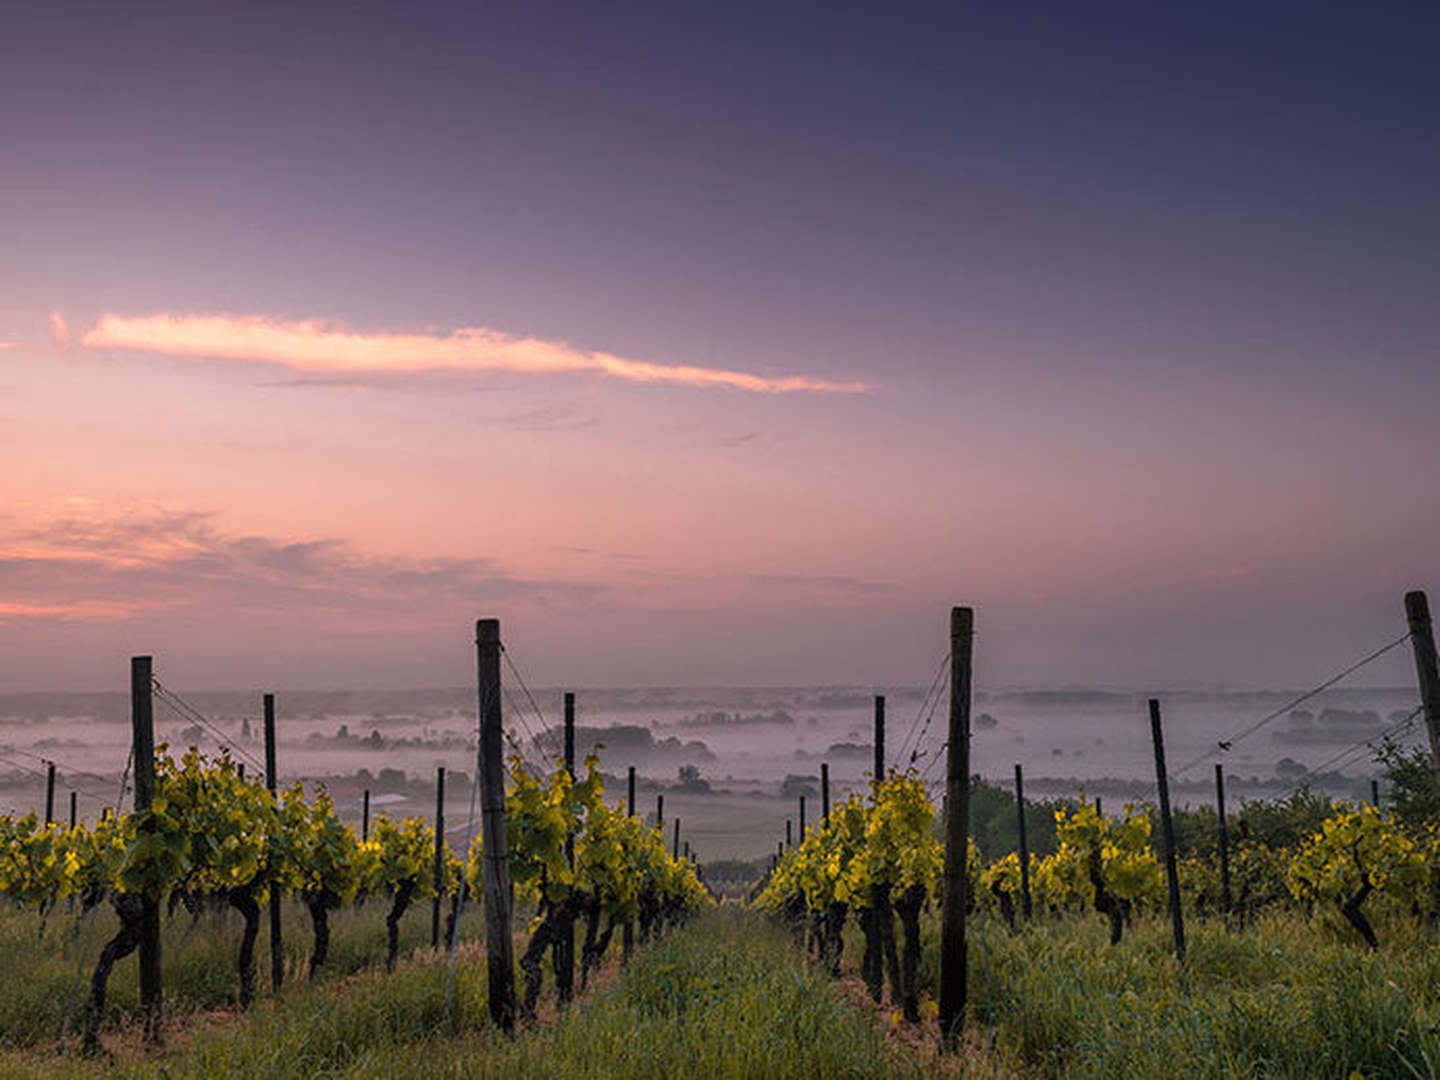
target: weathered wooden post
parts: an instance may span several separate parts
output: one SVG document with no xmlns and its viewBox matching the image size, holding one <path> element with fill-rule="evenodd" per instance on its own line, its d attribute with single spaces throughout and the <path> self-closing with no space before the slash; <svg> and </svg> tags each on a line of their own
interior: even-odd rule
<svg viewBox="0 0 1440 1080">
<path fill-rule="evenodd" d="M 798 799 L 799 804 L 798 809 L 798 830 L 799 842 L 803 844 L 806 833 L 806 799 L 805 795 L 801 794 Z"/>
<path fill-rule="evenodd" d="M 1377 778 L 1372 778 L 1370 782 L 1371 794 L 1371 804 L 1378 809 L 1380 806 L 1379 783 Z"/>
<path fill-rule="evenodd" d="M 505 795 L 503 769 L 500 653 L 500 627 L 498 619 L 479 619 L 476 628 L 482 812 L 483 877 L 489 1012 L 493 1023 L 507 1034 L 513 1031 L 515 1015 L 514 960 L 511 930 L 511 896 L 505 817 Z"/>
<path fill-rule="evenodd" d="M 1020 865 L 1021 892 L 1023 917 L 1028 920 L 1032 918 L 1033 911 L 1029 878 L 1029 856 L 1023 788 L 1023 772 L 1020 763 L 1014 765 L 1016 797 L 1018 841 L 1018 858 Z"/>
<path fill-rule="evenodd" d="M 368 836 L 370 817 L 370 791 L 368 788 L 363 790 L 362 809 L 362 842 L 368 841 Z"/>
<path fill-rule="evenodd" d="M 153 659 L 149 656 L 136 656 L 131 662 L 132 742 L 135 774 L 134 807 L 137 814 L 149 810 L 153 802 L 155 787 L 153 712 Z M 139 982 L 145 1040 L 155 1045 L 162 1041 L 162 1003 L 160 913 L 159 897 L 145 893 L 142 897 L 141 932 L 139 946 Z"/>
<path fill-rule="evenodd" d="M 662 841 L 663 839 L 664 815 L 664 798 L 663 793 L 657 795 L 657 802 L 656 819 L 662 833 Z"/>
<path fill-rule="evenodd" d="M 272 881 L 269 896 L 269 939 L 271 962 L 272 990 L 278 990 L 283 983 L 284 963 L 281 918 L 281 896 L 279 887 Z M 273 693 L 265 693 L 262 698 L 266 768 L 265 782 L 274 802 L 278 788 L 275 697 Z"/>
<path fill-rule="evenodd" d="M 440 922 L 444 877 L 445 823 L 444 805 L 445 797 L 445 766 L 436 766 L 435 837 L 433 859 L 433 874 L 434 896 L 432 902 L 431 948 L 438 948 L 440 939 Z"/>
<path fill-rule="evenodd" d="M 784 847 L 788 848 L 793 847 L 793 819 L 786 818 L 786 835 Z"/>
<path fill-rule="evenodd" d="M 689 860 L 691 856 L 691 847 L 690 843 L 687 839 L 683 844 L 683 855 L 686 860 Z"/>
<path fill-rule="evenodd" d="M 1436 781 L 1440 784 L 1440 671 L 1437 667 L 1437 653 L 1426 592 L 1416 590 L 1405 594 L 1405 605 L 1414 654 L 1420 692 Z"/>
<path fill-rule="evenodd" d="M 237 777 L 239 781 L 243 783 L 246 778 L 246 762 L 239 762 L 237 765 Z"/>
<path fill-rule="evenodd" d="M 878 784 L 883 783 L 886 777 L 885 756 L 885 696 L 876 694 L 874 698 L 874 760 L 873 773 L 874 783 Z"/>
<path fill-rule="evenodd" d="M 1165 853 L 1166 869 L 1170 912 L 1177 960 L 1183 965 L 1185 961 L 1185 944 L 1174 836 L 1166 770 L 1159 700 L 1151 698 L 1149 702 L 1149 707 Z"/>
<path fill-rule="evenodd" d="M 1094 804 L 1097 815 L 1103 816 L 1102 799 L 1098 796 L 1094 799 Z"/>
<path fill-rule="evenodd" d="M 77 793 L 72 790 L 69 794 L 69 825 L 72 830 L 76 827 L 77 821 Z"/>
<path fill-rule="evenodd" d="M 970 607 L 951 608 L 951 647 L 950 704 L 946 784 L 947 796 L 945 861 L 943 889 L 939 1023 L 946 1046 L 952 1050 L 958 1046 L 963 1033 L 967 998 L 967 975 L 966 912 L 969 905 L 968 848 L 969 820 L 969 776 L 970 722 L 974 612 Z"/>
<path fill-rule="evenodd" d="M 1215 776 L 1217 800 L 1218 832 L 1218 843 L 1221 874 L 1221 905 L 1222 913 L 1228 916 L 1231 910 L 1231 894 L 1228 849 L 1228 836 L 1225 797 L 1223 764 L 1215 763 Z"/>
<path fill-rule="evenodd" d="M 632 919 L 627 919 L 622 928 L 622 963 L 628 960 L 633 952 L 634 944 L 634 924 Z M 627 816 L 633 818 L 635 814 L 636 794 L 636 773 L 635 768 L 632 764 L 628 767 L 627 784 Z"/>
<path fill-rule="evenodd" d="M 680 831 L 681 823 L 678 816 L 674 821 L 672 848 L 672 858 L 678 859 L 680 851 Z"/>
<path fill-rule="evenodd" d="M 49 825 L 53 820 L 55 783 L 56 777 L 56 765 L 52 762 L 47 762 L 47 769 L 45 803 L 44 824 Z"/>
<path fill-rule="evenodd" d="M 828 826 L 830 811 L 830 788 L 828 763 L 821 763 L 821 780 L 822 812 L 824 825 Z"/>
<path fill-rule="evenodd" d="M 556 977 L 558 996 L 562 1003 L 572 1000 L 574 983 L 574 919 L 564 918 L 560 919 Z M 575 708 L 576 698 L 574 692 L 566 691 L 563 696 L 563 763 L 572 785 L 575 779 Z M 568 864 L 573 868 L 574 862 L 574 836 L 567 832 L 565 851 Z"/>
</svg>

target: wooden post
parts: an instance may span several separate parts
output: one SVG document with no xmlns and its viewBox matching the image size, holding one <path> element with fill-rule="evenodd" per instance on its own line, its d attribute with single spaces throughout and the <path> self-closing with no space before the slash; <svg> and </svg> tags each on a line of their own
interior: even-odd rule
<svg viewBox="0 0 1440 1080">
<path fill-rule="evenodd" d="M 269 896 L 269 936 L 271 963 L 272 989 L 277 991 L 283 983 L 284 963 L 281 918 L 281 896 L 279 888 L 272 883 Z M 278 787 L 275 697 L 273 693 L 264 693 L 263 698 L 263 709 L 266 773 L 265 778 L 266 787 L 274 800 Z"/>
<path fill-rule="evenodd" d="M 245 762 L 239 762 L 237 765 L 237 777 L 239 781 L 244 782 L 246 775 L 246 766 Z"/>
<path fill-rule="evenodd" d="M 573 996 L 575 959 L 574 950 L 574 921 L 562 918 L 560 925 L 561 934 L 557 959 L 560 968 L 556 972 L 557 989 L 562 1003 L 571 1000 Z M 563 748 L 564 766 L 572 785 L 575 779 L 575 693 L 568 691 L 563 694 Z M 565 852 L 568 864 L 572 869 L 574 865 L 574 834 L 566 833 Z"/>
<path fill-rule="evenodd" d="M 134 806 L 137 815 L 149 810 L 153 801 L 155 789 L 153 710 L 153 661 L 151 656 L 136 656 L 131 661 L 132 743 L 135 775 Z M 139 949 L 139 985 L 145 1040 L 155 1045 L 162 1041 L 162 1006 L 160 912 L 159 896 L 142 895 L 142 916 Z"/>
<path fill-rule="evenodd" d="M 72 830 L 76 827 L 77 821 L 77 793 L 72 790 L 69 794 L 69 825 Z"/>
<path fill-rule="evenodd" d="M 803 844 L 806 833 L 806 798 L 804 794 L 799 795 L 798 820 L 798 832 L 799 842 Z"/>
<path fill-rule="evenodd" d="M 821 780 L 822 812 L 824 825 L 828 826 L 830 811 L 830 791 L 828 763 L 821 763 Z"/>
<path fill-rule="evenodd" d="M 689 840 L 683 842 L 683 854 L 685 859 L 689 861 L 691 854 L 691 848 Z"/>
<path fill-rule="evenodd" d="M 793 847 L 793 819 L 786 818 L 786 836 L 784 846 L 787 848 Z"/>
<path fill-rule="evenodd" d="M 1426 592 L 1416 590 L 1405 594 L 1405 605 L 1414 654 L 1420 692 L 1436 781 L 1440 784 L 1440 672 L 1437 668 L 1437 653 Z"/>
<path fill-rule="evenodd" d="M 885 756 L 885 695 L 874 695 L 874 756 L 873 777 L 876 784 L 883 783 L 886 777 Z"/>
<path fill-rule="evenodd" d="M 54 797 L 56 774 L 56 765 L 51 761 L 47 765 L 44 824 L 48 825 L 52 823 L 54 815 Z"/>
<path fill-rule="evenodd" d="M 680 850 L 680 829 L 681 823 L 678 816 L 674 821 L 672 848 L 672 858 L 678 858 Z"/>
<path fill-rule="evenodd" d="M 1228 836 L 1225 797 L 1223 765 L 1217 762 L 1214 767 L 1216 787 L 1218 826 L 1218 842 L 1221 877 L 1221 912 L 1228 916 L 1231 909 L 1231 894 L 1228 849 Z"/>
<path fill-rule="evenodd" d="M 505 820 L 505 796 L 503 768 L 500 655 L 501 651 L 500 628 L 498 619 L 481 619 L 476 622 L 477 667 L 480 728 L 479 750 L 481 781 L 484 909 L 486 925 L 486 951 L 489 1011 L 492 1022 L 507 1034 L 513 1031 L 516 1007 L 513 944 L 511 932 L 511 893 Z"/>
<path fill-rule="evenodd" d="M 1094 804 L 1097 815 L 1103 816 L 1102 802 L 1101 797 L 1097 796 L 1094 801 Z"/>
<path fill-rule="evenodd" d="M 1185 961 L 1185 944 L 1174 836 L 1166 770 L 1159 700 L 1151 698 L 1149 702 L 1149 708 L 1165 851 L 1166 871 L 1171 919 L 1177 960 L 1183 965 Z"/>
<path fill-rule="evenodd" d="M 969 903 L 968 850 L 969 821 L 970 723 L 974 613 L 970 607 L 953 607 L 951 615 L 951 648 L 950 705 L 947 760 L 947 783 L 946 840 L 943 890 L 939 1019 L 942 1036 L 948 1048 L 957 1048 L 963 1033 L 967 999 L 967 974 L 966 913 Z"/>
<path fill-rule="evenodd" d="M 664 798 L 663 793 L 657 795 L 657 808 L 656 813 L 657 823 L 661 830 L 663 839 L 664 815 Z"/>
<path fill-rule="evenodd" d="M 1018 857 L 1020 865 L 1021 892 L 1022 898 L 1022 912 L 1025 919 L 1031 919 L 1033 912 L 1029 878 L 1029 854 L 1027 836 L 1027 827 L 1024 802 L 1022 766 L 1018 763 L 1014 765 L 1016 797 L 1018 841 Z"/>
<path fill-rule="evenodd" d="M 368 837 L 370 813 L 370 791 L 368 788 L 363 790 L 362 807 L 362 842 L 368 841 Z"/>
<path fill-rule="evenodd" d="M 445 766 L 436 767 L 435 837 L 433 867 L 434 883 L 434 897 L 432 903 L 432 948 L 438 948 L 440 939 L 440 921 L 444 875 L 445 825 L 444 805 L 445 795 Z"/>
<path fill-rule="evenodd" d="M 1378 779 L 1372 778 L 1370 782 L 1371 792 L 1371 799 L 1372 805 L 1378 809 L 1380 805 L 1379 786 Z M 73 792 L 72 794 L 72 802 L 73 800 Z"/>
<path fill-rule="evenodd" d="M 627 782 L 627 816 L 631 818 L 635 817 L 636 791 L 636 770 L 632 764 L 628 767 Z M 634 946 L 634 921 L 628 918 L 622 926 L 622 962 L 631 956 Z"/>
</svg>

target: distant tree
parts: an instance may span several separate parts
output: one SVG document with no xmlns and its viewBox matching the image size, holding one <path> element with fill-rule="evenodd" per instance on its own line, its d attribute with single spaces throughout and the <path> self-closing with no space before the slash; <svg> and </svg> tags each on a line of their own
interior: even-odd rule
<svg viewBox="0 0 1440 1080">
<path fill-rule="evenodd" d="M 1440 789 L 1437 785 L 1429 752 L 1424 745 L 1406 749 L 1391 738 L 1385 737 L 1374 758 L 1385 770 L 1385 809 L 1393 819 L 1404 825 L 1419 828 L 1440 819 Z"/>
</svg>

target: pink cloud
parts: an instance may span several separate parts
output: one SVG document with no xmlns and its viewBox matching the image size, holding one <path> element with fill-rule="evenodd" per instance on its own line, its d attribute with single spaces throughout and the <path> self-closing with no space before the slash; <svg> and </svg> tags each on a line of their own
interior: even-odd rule
<svg viewBox="0 0 1440 1080">
<path fill-rule="evenodd" d="M 50 311 L 49 319 L 52 341 L 57 348 L 65 348 L 69 346 L 71 339 L 70 331 L 63 314 L 57 311 Z"/>
<path fill-rule="evenodd" d="M 350 332 L 318 321 L 284 322 L 260 316 L 155 314 L 143 317 L 106 314 L 81 339 L 86 348 L 276 364 L 301 372 L 385 374 L 437 371 L 498 371 L 526 374 L 595 373 L 632 382 L 673 384 L 701 388 L 721 387 L 759 393 L 862 393 L 868 384 L 796 376 L 767 376 L 726 369 L 656 363 L 578 349 L 565 343 L 510 335 L 485 327 L 464 327 L 445 335 Z"/>
</svg>

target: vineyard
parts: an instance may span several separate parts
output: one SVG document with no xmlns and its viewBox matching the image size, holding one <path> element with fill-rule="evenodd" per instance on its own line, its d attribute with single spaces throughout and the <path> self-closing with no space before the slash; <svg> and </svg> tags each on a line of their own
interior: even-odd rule
<svg viewBox="0 0 1440 1080">
<path fill-rule="evenodd" d="M 479 755 L 465 845 L 456 851 L 444 833 L 442 770 L 435 818 L 343 820 L 324 787 L 277 784 L 269 697 L 265 775 L 249 777 L 229 753 L 171 752 L 150 739 L 150 659 L 133 664 L 135 799 L 87 822 L 0 815 L 0 939 L 10 977 L 0 982 L 0 1071 L 7 1075 L 264 1076 L 459 1075 L 550 1076 L 1164 1076 L 1179 1066 L 1198 1075 L 1392 1078 L 1440 1076 L 1440 792 L 1426 751 L 1380 746 L 1390 781 L 1386 806 L 1334 800 L 1301 787 L 1285 798 L 1225 805 L 1219 766 L 1216 809 L 1169 806 L 1159 704 L 1150 702 L 1159 798 L 1105 812 L 1082 793 L 1041 803 L 1025 799 L 1019 766 L 1013 796 L 968 771 L 968 654 L 962 634 L 952 638 L 951 755 L 939 799 L 920 766 L 886 767 L 882 699 L 876 699 L 875 766 L 865 787 L 831 803 L 827 778 L 813 824 L 800 795 L 799 822 L 740 894 L 714 893 L 697 858 L 634 812 L 634 769 L 625 801 L 609 803 L 598 758 L 574 762 L 573 695 L 566 695 L 565 754 L 536 765 L 515 742 L 501 755 L 498 626 L 481 637 Z M 995 823 L 1008 811 L 1016 844 Z M 267 944 L 271 979 L 256 977 Z"/>
</svg>

